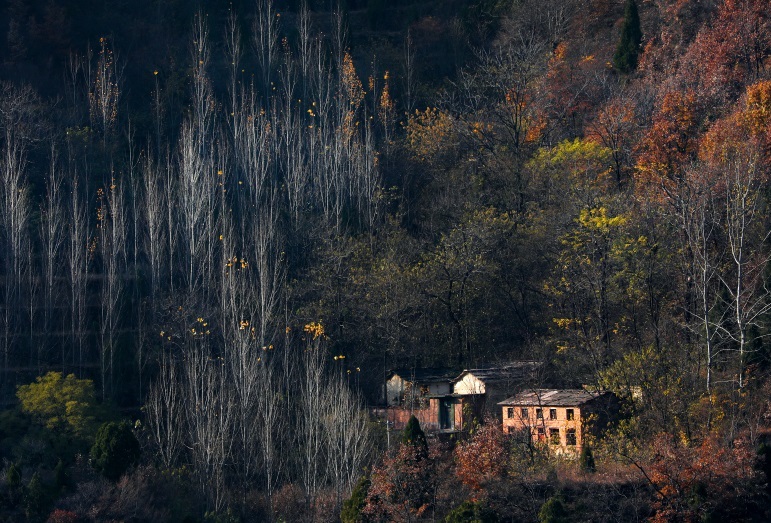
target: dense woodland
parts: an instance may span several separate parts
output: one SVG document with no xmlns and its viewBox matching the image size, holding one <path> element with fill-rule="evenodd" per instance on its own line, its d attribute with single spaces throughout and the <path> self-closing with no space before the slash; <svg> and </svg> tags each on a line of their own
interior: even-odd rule
<svg viewBox="0 0 771 523">
<path fill-rule="evenodd" d="M 771 515 L 768 481 L 771 374 L 771 5 L 765 0 L 350 0 L 344 1 L 6 0 L 0 4 L 0 415 L 0 521 L 67 521 L 766 521 Z M 474 423 L 455 441 L 428 440 L 416 425 L 397 435 L 369 418 L 365 406 L 379 403 L 389 367 L 452 366 L 460 369 L 524 359 L 543 362 L 537 385 L 606 388 L 622 399 L 622 417 L 578 460 L 556 458 L 537 445 L 523 445 L 504 435 L 493 418 Z"/>
</svg>

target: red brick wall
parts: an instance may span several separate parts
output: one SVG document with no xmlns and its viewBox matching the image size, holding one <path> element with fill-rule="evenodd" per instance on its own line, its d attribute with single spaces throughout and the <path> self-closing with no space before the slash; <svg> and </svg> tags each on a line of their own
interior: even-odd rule
<svg viewBox="0 0 771 523">
<path fill-rule="evenodd" d="M 438 430 L 438 410 L 433 404 L 434 408 L 429 407 L 424 409 L 414 409 L 412 410 L 399 407 L 377 408 L 371 409 L 372 415 L 376 417 L 389 422 L 392 429 L 401 430 L 405 427 L 411 415 L 415 415 L 424 431 L 433 431 Z"/>
</svg>

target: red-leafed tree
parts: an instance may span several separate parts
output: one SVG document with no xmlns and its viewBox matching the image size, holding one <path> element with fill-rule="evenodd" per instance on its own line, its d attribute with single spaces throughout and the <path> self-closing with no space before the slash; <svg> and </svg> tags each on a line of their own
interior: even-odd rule
<svg viewBox="0 0 771 523">
<path fill-rule="evenodd" d="M 473 490 L 472 500 L 476 500 L 483 496 L 486 485 L 499 480 L 505 476 L 508 463 L 508 452 L 506 438 L 502 431 L 499 423 L 492 419 L 487 419 L 485 423 L 476 430 L 470 439 L 459 443 L 454 452 L 456 464 L 456 474 L 462 483 Z"/>
<path fill-rule="evenodd" d="M 651 521 L 658 523 L 677 521 L 685 522 L 711 520 L 737 520 L 744 510 L 750 510 L 752 500 L 760 492 L 760 484 L 757 479 L 758 473 L 753 467 L 754 453 L 746 441 L 738 441 L 731 447 L 722 444 L 711 435 L 697 445 L 686 445 L 678 442 L 671 436 L 659 435 L 652 446 L 653 456 L 647 473 L 656 490 L 655 514 Z"/>
<path fill-rule="evenodd" d="M 434 467 L 435 457 L 428 445 L 425 436 L 416 417 L 412 415 L 402 435 L 402 441 L 394 452 L 386 454 L 378 465 L 373 469 L 365 506 L 362 513 L 375 521 L 410 521 L 423 515 L 432 508 L 435 495 L 436 478 Z"/>
<path fill-rule="evenodd" d="M 587 137 L 599 143 L 610 150 L 613 163 L 614 173 L 617 185 L 621 186 L 629 168 L 632 144 L 634 138 L 633 134 L 636 126 L 634 119 L 634 111 L 629 101 L 614 97 L 606 106 L 602 108 L 587 128 Z"/>
<path fill-rule="evenodd" d="M 432 459 L 424 454 L 421 446 L 408 443 L 401 443 L 394 453 L 386 455 L 381 462 L 372 470 L 371 481 L 365 506 L 362 513 L 372 520 L 394 522 L 411 521 L 424 515 L 431 509 L 434 492 L 435 477 L 432 468 Z"/>
</svg>

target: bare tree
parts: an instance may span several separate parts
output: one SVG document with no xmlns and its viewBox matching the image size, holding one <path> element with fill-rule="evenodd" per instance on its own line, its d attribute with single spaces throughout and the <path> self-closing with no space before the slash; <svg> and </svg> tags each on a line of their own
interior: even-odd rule
<svg viewBox="0 0 771 523">
<path fill-rule="evenodd" d="M 183 123 L 179 147 L 179 192 L 182 232 L 182 239 L 187 259 L 187 272 L 185 280 L 190 296 L 203 285 L 207 273 L 212 269 L 208 255 L 213 224 L 211 218 L 213 212 L 212 185 L 212 171 L 214 167 L 212 154 L 214 101 L 207 73 L 209 58 L 208 29 L 202 16 L 198 15 L 195 22 L 192 51 L 194 64 L 192 91 L 193 109 L 191 118 Z"/>
<path fill-rule="evenodd" d="M 146 418 L 151 439 L 155 446 L 164 467 L 170 469 L 175 465 L 183 447 L 184 441 L 183 393 L 178 370 L 178 363 L 168 354 L 162 353 L 159 365 L 159 370 L 157 378 L 150 388 L 145 404 Z"/>
<path fill-rule="evenodd" d="M 404 47 L 404 97 L 405 95 L 404 107 L 407 113 L 411 114 L 415 107 L 416 84 L 415 71 L 415 51 L 411 33 L 408 29 Z"/>
<path fill-rule="evenodd" d="M 232 417 L 233 413 L 232 388 L 229 384 L 225 364 L 222 358 L 211 356 L 209 344 L 204 340 L 192 342 L 185 350 L 184 369 L 185 395 L 184 402 L 187 425 L 187 441 L 191 451 L 193 469 L 197 478 L 200 490 L 207 495 L 208 507 L 216 512 L 221 511 L 226 501 L 226 466 L 230 457 L 232 442 Z"/>
<path fill-rule="evenodd" d="M 12 357 L 11 350 L 14 345 L 14 339 L 21 326 L 22 318 L 22 307 L 25 302 L 23 284 L 28 266 L 28 248 L 29 236 L 28 225 L 30 213 L 29 189 L 26 181 L 28 148 L 33 136 L 33 129 L 36 124 L 35 105 L 39 102 L 30 87 L 17 88 L 7 83 L 1 83 L 0 89 L 0 162 L 0 232 L 2 268 L 4 273 L 2 311 L 3 333 L 3 371 L 7 372 Z"/>
<path fill-rule="evenodd" d="M 71 177 L 74 181 L 70 187 L 69 211 L 71 216 L 68 226 L 68 271 L 70 318 L 70 343 L 72 351 L 72 365 L 76 364 L 81 372 L 86 361 L 86 335 L 87 283 L 89 262 L 93 254 L 93 247 L 88 216 L 81 194 L 81 188 L 78 182 L 77 171 L 71 173 Z"/>
<path fill-rule="evenodd" d="M 278 51 L 279 42 L 278 23 L 278 14 L 274 9 L 273 0 L 257 0 L 257 12 L 253 27 L 253 46 L 260 66 L 263 95 L 267 104 L 272 94 L 271 81 Z"/>
<path fill-rule="evenodd" d="M 53 332 L 61 326 L 55 320 L 61 315 L 54 313 L 60 301 L 59 296 L 60 287 L 58 283 L 63 275 L 61 271 L 62 267 L 62 253 L 64 244 L 66 227 L 62 189 L 62 176 L 58 162 L 58 156 L 55 148 L 52 143 L 50 163 L 46 186 L 46 196 L 41 209 L 40 234 L 43 250 L 42 262 L 43 268 L 43 330 L 45 339 L 38 344 L 39 355 L 38 360 L 43 361 L 52 341 Z M 70 363 L 66 353 L 67 344 L 61 343 L 61 363 L 64 368 Z"/>
<path fill-rule="evenodd" d="M 716 236 L 719 232 L 720 220 L 719 205 L 713 195 L 714 187 L 709 186 L 703 187 L 693 184 L 686 197 L 676 206 L 688 246 L 683 252 L 689 254 L 691 259 L 684 261 L 691 266 L 694 275 L 693 284 L 698 296 L 698 318 L 693 329 L 703 341 L 706 372 L 706 390 L 710 391 L 713 384 L 713 369 L 715 360 L 719 355 L 720 336 L 715 324 L 724 324 L 725 309 L 720 313 L 719 301 L 716 297 L 718 289 L 718 273 L 721 263 L 722 253 L 715 250 Z M 696 180 L 696 175 L 689 179 Z"/>
<path fill-rule="evenodd" d="M 165 177 L 156 161 L 148 153 L 143 157 L 142 164 L 143 196 L 142 200 L 145 229 L 144 242 L 144 250 L 147 256 L 150 267 L 150 299 L 154 307 L 161 288 L 167 260 L 167 254 L 168 245 L 164 228 L 164 222 L 168 203 L 164 193 Z"/>
<path fill-rule="evenodd" d="M 325 414 L 324 359 L 326 354 L 323 329 L 317 329 L 315 323 L 306 327 L 307 345 L 302 357 L 301 375 L 299 380 L 296 443 L 300 456 L 299 464 L 301 481 L 305 491 L 309 511 L 315 511 L 316 497 L 326 481 L 326 471 L 324 465 L 326 455 L 323 418 Z"/>
<path fill-rule="evenodd" d="M 100 48 L 97 66 L 94 72 L 94 81 L 89 94 L 91 124 L 102 131 L 106 137 L 112 130 L 117 118 L 119 97 L 120 93 L 114 53 L 109 47 L 106 38 L 102 37 L 100 41 Z"/>
<path fill-rule="evenodd" d="M 749 331 L 754 327 L 761 327 L 761 323 L 771 308 L 771 292 L 765 274 L 771 256 L 766 242 L 771 234 L 762 220 L 764 216 L 763 198 L 761 194 L 763 178 L 762 154 L 750 144 L 727 162 L 724 173 L 725 191 L 725 226 L 731 270 L 719 275 L 724 288 L 729 298 L 733 325 L 730 329 L 721 324 L 717 326 L 737 345 L 738 357 L 737 379 L 740 390 L 746 385 L 745 371 L 746 361 L 754 336 Z"/>
<path fill-rule="evenodd" d="M 340 375 L 329 380 L 324 392 L 325 406 L 323 419 L 325 443 L 327 451 L 327 467 L 336 495 L 336 502 L 339 510 L 343 500 L 349 497 L 356 482 L 364 471 L 371 446 L 368 417 L 361 407 L 361 400 L 350 389 Z"/>
<path fill-rule="evenodd" d="M 100 258 L 102 265 L 100 304 L 100 364 L 102 383 L 102 393 L 104 398 L 109 387 L 110 392 L 114 393 L 115 359 L 118 343 L 118 337 L 122 314 L 122 305 L 125 282 L 126 256 L 125 246 L 126 234 L 123 187 L 122 182 L 113 179 L 109 187 L 98 190 L 97 226 Z"/>
</svg>

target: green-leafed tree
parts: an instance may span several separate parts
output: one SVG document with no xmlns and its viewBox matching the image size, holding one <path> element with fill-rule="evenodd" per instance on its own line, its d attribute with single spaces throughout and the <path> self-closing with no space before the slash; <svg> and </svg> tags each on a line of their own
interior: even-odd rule
<svg viewBox="0 0 771 523">
<path fill-rule="evenodd" d="M 137 463 L 140 455 L 140 446 L 129 424 L 125 422 L 109 422 L 102 425 L 98 431 L 90 454 L 94 468 L 109 480 L 116 481 L 130 467 Z"/>
<path fill-rule="evenodd" d="M 621 35 L 620 40 L 613 58 L 613 62 L 616 69 L 625 74 L 630 72 L 636 69 L 638 60 L 642 35 L 639 16 L 637 6 L 635 0 L 628 0 L 625 7 L 624 18 L 621 29 Z"/>
</svg>

